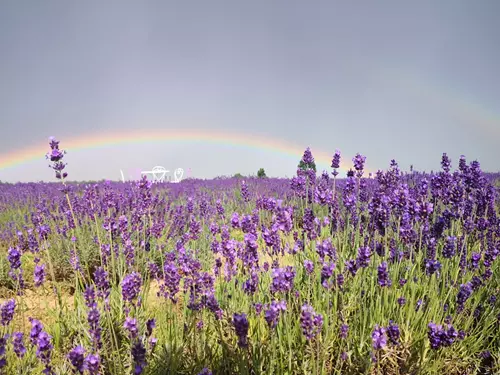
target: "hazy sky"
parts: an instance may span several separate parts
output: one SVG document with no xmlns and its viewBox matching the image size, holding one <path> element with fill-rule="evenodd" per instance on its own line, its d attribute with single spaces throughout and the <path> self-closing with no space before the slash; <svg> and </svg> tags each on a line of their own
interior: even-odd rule
<svg viewBox="0 0 500 375">
<path fill-rule="evenodd" d="M 182 126 L 256 134 L 333 154 L 336 147 L 350 160 L 357 151 L 365 155 L 370 169 L 385 168 L 394 157 L 403 168 L 438 169 L 442 152 L 447 152 L 455 162 L 461 154 L 480 161 L 484 170 L 500 171 L 500 21 L 500 0 L 401 1 L 195 1 L 0 1 L 0 159 L 10 152 L 44 142 L 51 134 L 63 140 L 105 131 L 127 132 L 133 129 L 178 128 Z M 293 175 L 299 158 L 253 148 L 239 148 L 197 143 L 177 145 L 170 143 L 123 145 L 96 149 L 67 151 L 68 172 L 73 179 L 119 178 L 119 169 L 148 168 L 160 164 L 171 170 L 177 167 L 191 168 L 193 176 L 207 177 L 237 173 L 254 173 L 263 166 L 270 176 Z M 34 161 L 0 171 L 0 180 L 53 179 L 43 157 Z"/>
</svg>

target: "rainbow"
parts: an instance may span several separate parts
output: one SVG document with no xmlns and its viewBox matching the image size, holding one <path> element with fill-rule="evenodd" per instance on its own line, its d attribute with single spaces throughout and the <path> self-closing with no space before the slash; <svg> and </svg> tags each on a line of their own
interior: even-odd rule
<svg viewBox="0 0 500 375">
<path fill-rule="evenodd" d="M 184 129 L 178 130 L 151 130 L 142 130 L 119 132 L 101 132 L 70 138 L 57 139 L 61 141 L 61 148 L 68 151 L 96 149 L 119 145 L 161 142 L 200 142 L 250 148 L 258 150 L 265 150 L 280 154 L 292 156 L 298 163 L 306 147 L 290 143 L 280 139 L 263 137 L 250 134 L 244 134 L 225 131 Z M 11 168 L 36 160 L 44 159 L 49 149 L 48 140 L 41 142 L 32 146 L 9 152 L 0 155 L 0 170 Z M 330 166 L 334 150 L 327 152 L 311 148 L 316 163 L 326 168 Z M 350 168 L 350 164 L 341 164 L 341 169 L 345 171 Z"/>
</svg>

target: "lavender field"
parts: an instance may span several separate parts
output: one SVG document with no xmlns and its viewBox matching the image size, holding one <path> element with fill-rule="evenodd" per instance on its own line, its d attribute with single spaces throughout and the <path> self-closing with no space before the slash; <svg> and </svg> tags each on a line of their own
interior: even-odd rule
<svg viewBox="0 0 500 375">
<path fill-rule="evenodd" d="M 395 161 L 369 179 L 364 156 L 332 155 L 332 170 L 315 172 L 313 154 L 307 149 L 293 179 L 251 178 L 223 178 L 211 180 L 185 180 L 178 184 L 152 184 L 147 181 L 78 184 L 65 181 L 71 171 L 71 153 L 64 154 L 56 140 L 51 140 L 48 154 L 55 183 L 0 184 L 0 263 L 1 313 L 0 366 L 4 374 L 488 374 L 500 374 L 500 260 L 500 232 L 498 176 L 483 173 L 478 161 L 450 160 L 446 154 L 436 162 L 436 173 L 402 173 Z M 346 176 L 339 172 L 340 158 L 352 161 L 352 169 Z"/>
</svg>

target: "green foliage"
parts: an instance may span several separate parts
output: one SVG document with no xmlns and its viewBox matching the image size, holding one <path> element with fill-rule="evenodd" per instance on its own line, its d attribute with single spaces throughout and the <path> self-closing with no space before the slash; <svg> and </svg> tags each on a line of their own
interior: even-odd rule
<svg viewBox="0 0 500 375">
<path fill-rule="evenodd" d="M 265 172 L 264 168 L 260 168 L 257 173 L 257 177 L 259 178 L 263 178 L 267 177 Z"/>
</svg>

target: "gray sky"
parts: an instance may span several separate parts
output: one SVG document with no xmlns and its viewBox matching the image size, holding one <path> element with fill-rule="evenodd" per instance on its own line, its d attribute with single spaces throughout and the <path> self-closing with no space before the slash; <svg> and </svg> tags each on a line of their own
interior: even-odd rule
<svg viewBox="0 0 500 375">
<path fill-rule="evenodd" d="M 369 169 L 385 168 L 394 157 L 403 168 L 438 169 L 442 152 L 447 152 L 456 162 L 461 154 L 480 161 L 485 170 L 498 171 L 500 156 L 500 21 L 500 2 L 496 0 L 469 1 L 268 1 L 13 1 L 0 1 L 0 160 L 9 153 L 44 142 L 51 134 L 63 140 L 105 131 L 125 132 L 134 129 L 177 128 L 182 124 L 201 129 L 231 130 L 243 134 L 251 133 L 333 154 L 336 147 L 350 160 L 357 151 L 365 155 Z M 276 152 L 196 143 L 156 143 L 67 151 L 68 172 L 73 179 L 119 178 L 119 169 L 148 168 L 160 164 L 171 170 L 177 167 L 191 168 L 193 176 L 205 177 L 237 173 L 254 173 L 263 166 L 270 176 L 293 175 L 300 155 L 292 157 Z M 0 170 L 0 180 L 53 179 L 44 158 Z"/>
</svg>

